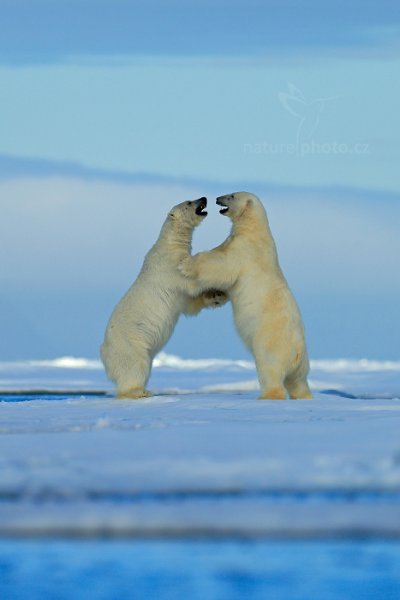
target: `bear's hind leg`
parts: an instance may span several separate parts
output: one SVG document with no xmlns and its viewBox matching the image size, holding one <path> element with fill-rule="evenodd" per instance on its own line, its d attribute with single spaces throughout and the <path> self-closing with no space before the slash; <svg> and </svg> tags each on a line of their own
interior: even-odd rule
<svg viewBox="0 0 400 600">
<path fill-rule="evenodd" d="M 119 390 L 117 387 L 117 396 L 116 394 L 117 399 L 138 399 L 150 397 L 153 395 L 150 391 L 142 388 L 132 387 L 134 388 L 124 389 Z"/>
<path fill-rule="evenodd" d="M 283 400 L 287 398 L 286 390 L 283 383 L 283 376 L 280 368 L 264 351 L 255 356 L 257 372 L 260 385 L 260 394 L 259 399 L 266 400 L 266 399 L 273 400 Z"/>
<path fill-rule="evenodd" d="M 312 399 L 313 397 L 312 393 L 310 389 L 306 378 L 296 379 L 291 379 L 289 378 L 285 380 L 285 386 L 288 392 L 291 399 Z"/>
<path fill-rule="evenodd" d="M 150 375 L 151 367 L 151 359 L 147 356 L 136 356 L 133 358 L 130 357 L 129 361 L 123 362 L 120 366 L 118 375 L 115 377 L 116 387 L 116 395 L 118 399 L 138 399 L 152 396 L 153 394 L 145 388 Z"/>
<path fill-rule="evenodd" d="M 283 386 L 279 385 L 274 387 L 267 387 L 266 389 L 262 389 L 260 394 L 259 399 L 264 400 L 285 400 L 287 395 L 286 396 L 286 391 Z"/>
</svg>

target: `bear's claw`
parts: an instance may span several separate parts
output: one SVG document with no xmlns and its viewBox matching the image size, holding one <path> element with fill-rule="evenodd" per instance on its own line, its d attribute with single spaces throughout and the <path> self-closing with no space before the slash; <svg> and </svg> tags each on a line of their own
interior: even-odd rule
<svg viewBox="0 0 400 600">
<path fill-rule="evenodd" d="M 218 290 L 212 289 L 205 292 L 204 291 L 204 296 L 206 300 L 208 305 L 212 307 L 216 307 L 220 306 L 224 304 L 228 301 L 228 297 L 225 293 L 225 292 Z"/>
</svg>

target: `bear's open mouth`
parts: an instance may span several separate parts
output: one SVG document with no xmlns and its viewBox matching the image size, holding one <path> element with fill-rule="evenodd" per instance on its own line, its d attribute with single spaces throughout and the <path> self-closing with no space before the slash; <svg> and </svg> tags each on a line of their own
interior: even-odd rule
<svg viewBox="0 0 400 600">
<path fill-rule="evenodd" d="M 207 206 L 207 200 L 204 196 L 203 198 L 200 198 L 197 202 L 197 206 L 195 211 L 196 215 L 204 217 L 208 214 L 205 210 L 205 209 Z"/>
<path fill-rule="evenodd" d="M 224 207 L 218 212 L 223 215 L 227 213 L 229 210 L 229 206 L 225 205 L 221 199 L 217 198 L 216 203 L 218 205 Z"/>
</svg>

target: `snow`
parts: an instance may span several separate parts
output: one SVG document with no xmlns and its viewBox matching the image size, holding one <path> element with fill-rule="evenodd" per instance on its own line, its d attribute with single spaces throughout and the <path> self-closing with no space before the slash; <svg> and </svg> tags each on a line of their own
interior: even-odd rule
<svg viewBox="0 0 400 600">
<path fill-rule="evenodd" d="M 313 401 L 260 401 L 254 364 L 250 361 L 204 359 L 192 360 L 161 354 L 156 359 L 150 386 L 157 395 L 141 401 L 115 401 L 99 361 L 65 356 L 55 360 L 0 363 L 0 470 L 0 535 L 139 536 L 187 537 L 194 534 L 216 537 L 340 537 L 359 536 L 400 537 L 400 362 L 360 360 L 313 361 L 310 377 L 315 396 Z"/>
</svg>

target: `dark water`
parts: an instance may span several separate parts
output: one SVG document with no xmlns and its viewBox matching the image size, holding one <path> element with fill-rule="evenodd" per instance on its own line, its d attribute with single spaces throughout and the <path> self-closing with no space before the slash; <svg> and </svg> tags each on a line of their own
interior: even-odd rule
<svg viewBox="0 0 400 600">
<path fill-rule="evenodd" d="M 2 540 L 0 544 L 0 600 L 95 600 L 124 599 L 231 600 L 241 599 L 252 600 L 400 600 L 400 542 L 334 541 L 287 542 L 277 541 L 222 541 L 218 542 L 200 541 L 14 541 Z"/>
</svg>

